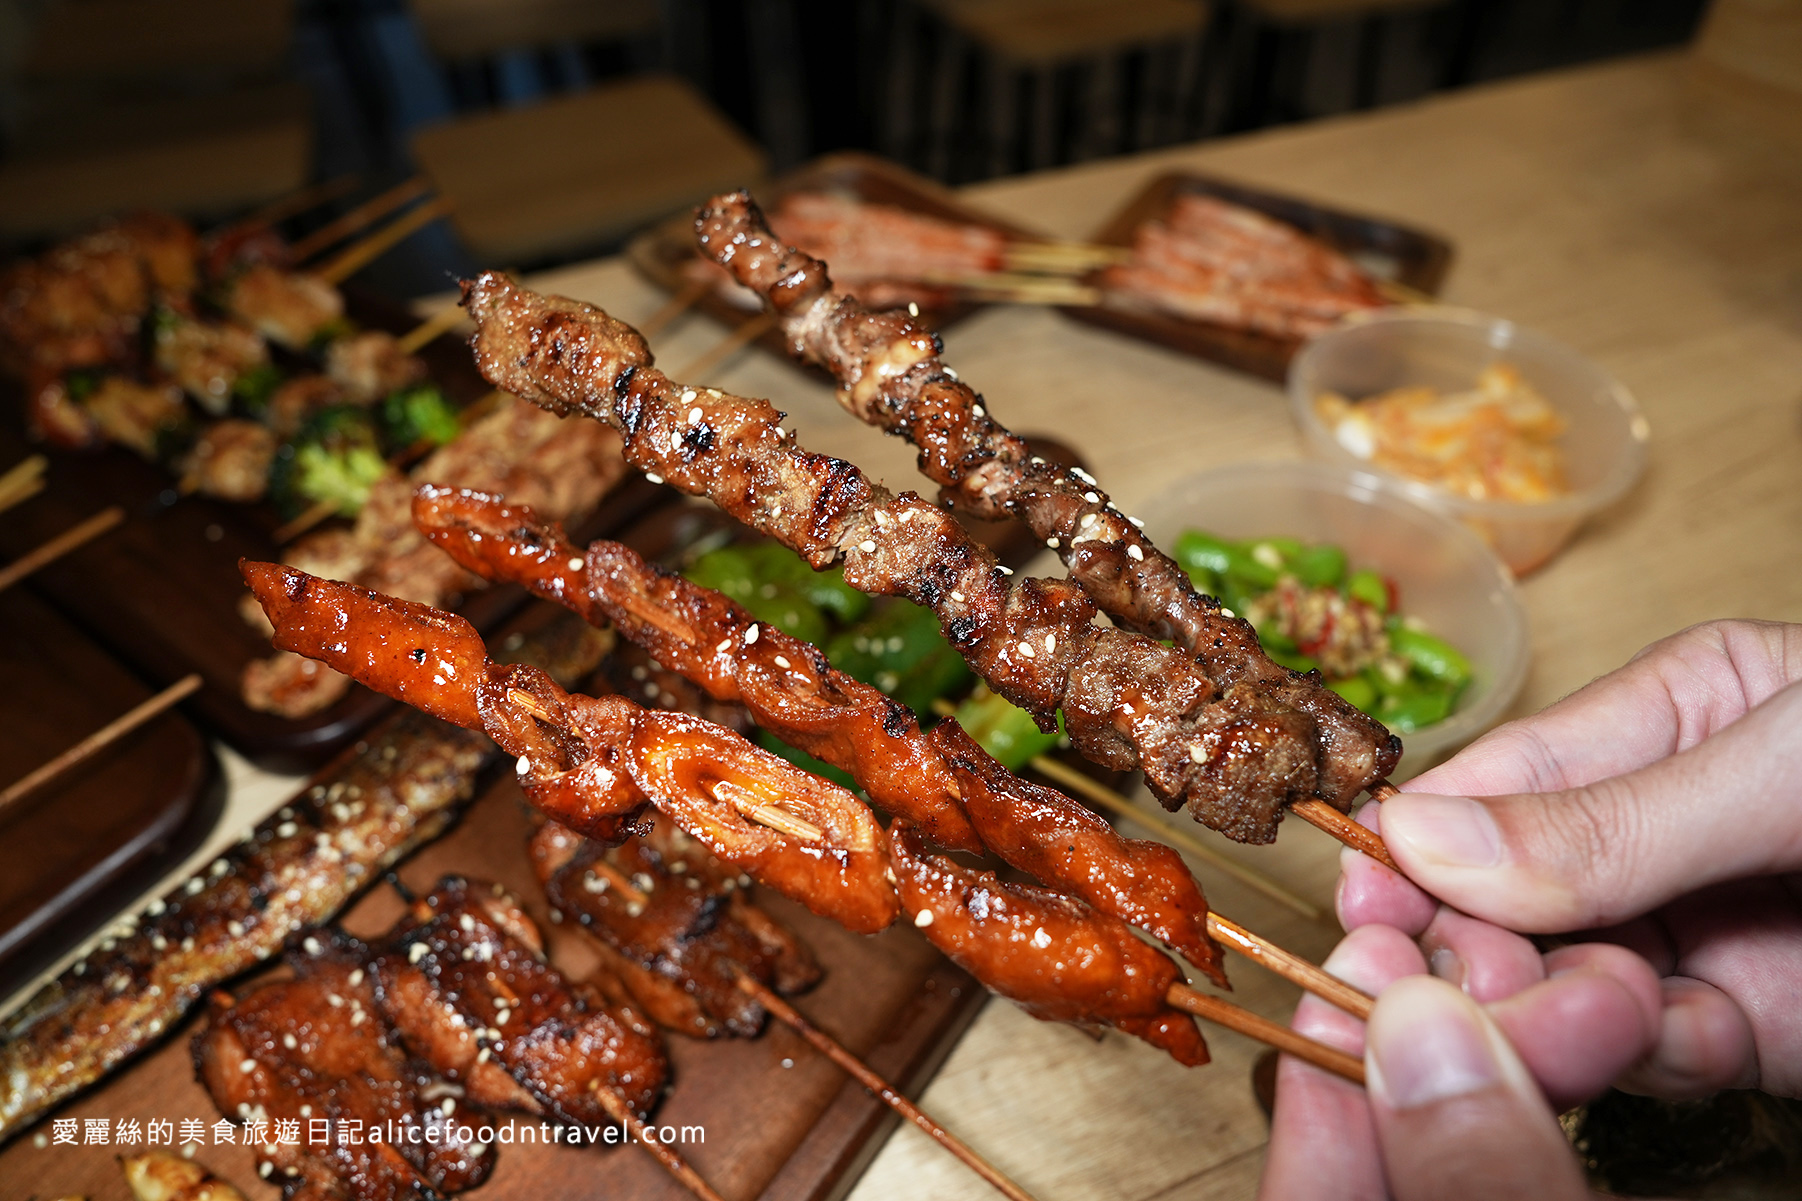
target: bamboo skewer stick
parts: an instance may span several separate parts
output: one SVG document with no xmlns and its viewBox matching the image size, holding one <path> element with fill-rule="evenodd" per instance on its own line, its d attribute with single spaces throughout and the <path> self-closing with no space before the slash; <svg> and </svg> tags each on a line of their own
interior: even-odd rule
<svg viewBox="0 0 1802 1201">
<path fill-rule="evenodd" d="M 1056 275 L 1080 276 L 1106 266 L 1130 261 L 1134 254 L 1130 248 L 1071 242 L 1039 242 L 1024 241 L 1009 243 L 1003 255 L 1009 271 Z"/>
<path fill-rule="evenodd" d="M 648 340 L 660 332 L 678 317 L 696 304 L 710 290 L 712 283 L 707 278 L 690 279 L 676 292 L 649 318 L 637 326 L 639 333 Z"/>
<path fill-rule="evenodd" d="M 297 240 L 290 247 L 291 261 L 297 266 L 362 230 L 383 217 L 430 192 L 431 184 L 422 176 L 416 176 L 349 210 L 326 224 Z"/>
<path fill-rule="evenodd" d="M 777 325 L 778 315 L 770 310 L 746 321 L 672 377 L 701 383 L 705 375 L 741 349 Z"/>
<path fill-rule="evenodd" d="M 922 272 L 922 282 L 957 288 L 974 298 L 1022 304 L 1065 305 L 1084 307 L 1099 304 L 1102 295 L 1099 289 L 1078 284 L 1064 278 L 1002 272 L 978 274 L 951 274 Z"/>
<path fill-rule="evenodd" d="M 359 178 L 354 172 L 315 184 L 308 185 L 270 201 L 225 227 L 231 229 L 273 225 L 349 193 L 358 185 Z"/>
<path fill-rule="evenodd" d="M 0 571 L 0 592 L 37 570 L 115 527 L 124 520 L 125 512 L 122 507 L 112 506 L 103 510 L 25 554 Z"/>
<path fill-rule="evenodd" d="M 668 1173 L 702 1201 L 723 1201 L 719 1194 L 684 1160 L 673 1150 L 648 1133 L 647 1128 L 620 1096 L 596 1081 L 591 1087 L 599 1102 L 614 1119 L 626 1127 L 634 1140 L 653 1156 Z"/>
<path fill-rule="evenodd" d="M 42 454 L 34 454 L 22 460 L 0 476 L 0 511 L 7 509 L 34 495 L 45 486 L 44 475 L 49 461 Z"/>
<path fill-rule="evenodd" d="M 1184 984 L 1172 984 L 1166 998 L 1173 1007 L 1267 1044 L 1360 1085 L 1365 1083 L 1364 1065 L 1361 1060 L 1224 1000 L 1198 991 Z"/>
<path fill-rule="evenodd" d="M 1209 934 L 1224 945 L 1291 981 L 1310 993 L 1361 1019 L 1368 1019 L 1374 998 L 1313 964 L 1216 913 L 1210 912 L 1208 916 Z"/>
<path fill-rule="evenodd" d="M 359 243 L 341 252 L 313 273 L 331 285 L 340 283 L 395 245 L 427 225 L 449 213 L 452 208 L 450 201 L 441 197 L 412 210 Z"/>
<path fill-rule="evenodd" d="M 1380 802 L 1386 801 L 1399 794 L 1399 790 L 1386 779 L 1377 781 L 1370 787 L 1369 792 L 1373 800 Z"/>
<path fill-rule="evenodd" d="M 196 673 L 191 673 L 82 740 L 0 792 L 0 813 L 56 776 L 87 759 L 128 733 L 158 716 L 202 687 L 202 677 Z"/>
<path fill-rule="evenodd" d="M 452 330 L 467 320 L 466 312 L 458 305 L 451 303 L 408 333 L 397 339 L 397 347 L 404 354 L 415 354 L 439 336 Z"/>
<path fill-rule="evenodd" d="M 1333 837 L 1344 845 L 1363 853 L 1395 871 L 1401 871 L 1389 854 L 1383 841 L 1377 833 L 1319 799 L 1309 798 L 1290 805 L 1291 813 Z"/>
<path fill-rule="evenodd" d="M 1048 755 L 1034 756 L 1029 765 L 1033 770 L 1115 813 L 1132 819 L 1210 866 L 1311 920 L 1321 920 L 1321 910 L 1268 876 L 1220 853 L 1194 836 L 1145 814 L 1125 797 L 1074 768 Z"/>
<path fill-rule="evenodd" d="M 881 1101 L 917 1127 L 1012 1201 L 1034 1201 L 1029 1194 L 925 1113 L 843 1046 L 819 1029 L 772 990 L 742 971 L 737 978 L 738 987 L 756 1000 L 769 1012 L 792 1029 L 805 1041 L 858 1081 Z"/>
</svg>

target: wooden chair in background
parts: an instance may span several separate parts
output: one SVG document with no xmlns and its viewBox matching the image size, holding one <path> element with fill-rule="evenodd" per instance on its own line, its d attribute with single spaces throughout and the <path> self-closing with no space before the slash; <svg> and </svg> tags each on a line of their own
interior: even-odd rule
<svg viewBox="0 0 1802 1201">
<path fill-rule="evenodd" d="M 890 155 L 917 162 L 938 178 L 1005 174 L 1179 140 L 1188 133 L 1201 47 L 1209 12 L 1207 0 L 1143 0 L 1127 5 L 1114 0 L 921 0 L 922 10 L 899 4 L 884 135 Z M 974 155 L 980 164 L 975 170 L 958 170 L 959 154 Z"/>
<path fill-rule="evenodd" d="M 657 74 L 628 80 L 522 107 L 468 116 L 418 131 L 411 144 L 416 163 L 454 207 L 450 221 L 466 249 L 483 265 L 520 265 L 600 247 L 715 191 L 758 182 L 768 169 L 765 156 L 684 80 Z"/>
</svg>

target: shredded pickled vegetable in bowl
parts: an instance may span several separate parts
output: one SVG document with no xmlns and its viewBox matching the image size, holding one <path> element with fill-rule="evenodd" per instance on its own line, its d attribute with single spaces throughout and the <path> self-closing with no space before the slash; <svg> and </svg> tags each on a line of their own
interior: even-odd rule
<svg viewBox="0 0 1802 1201">
<path fill-rule="evenodd" d="M 1385 469 L 1472 499 L 1539 503 L 1567 494 L 1563 455 L 1557 441 L 1566 426 L 1563 417 L 1510 364 L 1494 364 L 1484 369 L 1472 390 L 1450 393 L 1423 386 L 1402 387 L 1356 401 L 1334 392 L 1323 392 L 1314 400 L 1317 414 L 1345 451 Z"/>
</svg>

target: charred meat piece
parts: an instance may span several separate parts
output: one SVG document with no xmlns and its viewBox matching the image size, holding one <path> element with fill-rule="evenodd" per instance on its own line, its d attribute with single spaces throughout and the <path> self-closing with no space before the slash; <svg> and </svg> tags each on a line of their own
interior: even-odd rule
<svg viewBox="0 0 1802 1201">
<path fill-rule="evenodd" d="M 376 962 L 382 1008 L 409 1045 L 449 1079 L 460 1081 L 485 1103 L 547 1115 L 561 1122 L 599 1124 L 609 1121 L 607 1108 L 595 1094 L 602 1089 L 615 1093 L 641 1116 L 648 1115 L 662 1091 L 668 1069 L 660 1043 L 635 1016 L 621 1019 L 595 991 L 569 981 L 545 961 L 538 931 L 521 909 L 492 886 L 451 879 L 442 882 L 423 903 L 415 921 L 398 930 Z"/>
<path fill-rule="evenodd" d="M 348 403 L 368 405 L 396 391 L 421 382 L 427 377 L 426 365 L 422 360 L 401 350 L 394 335 L 383 331 L 369 330 L 335 340 L 326 350 L 326 375 L 341 389 Z"/>
<path fill-rule="evenodd" d="M 345 936 L 322 930 L 308 935 L 290 958 L 294 979 L 265 985 L 233 1004 L 216 997 L 207 1026 L 193 1041 L 197 1073 L 222 1112 L 250 1123 L 262 1123 L 259 1156 L 291 1197 L 342 1198 L 346 1201 L 397 1201 L 455 1193 L 481 1183 L 494 1161 L 486 1146 L 459 1141 L 459 1134 L 473 1126 L 468 1115 L 456 1119 L 438 1097 L 449 1094 L 424 1064 L 409 1059 L 394 1043 L 377 1003 L 366 948 Z M 293 1120 L 304 1133 L 315 1117 L 333 1122 L 334 1138 L 322 1144 L 303 1135 L 295 1142 L 280 1142 L 273 1132 L 274 1123 Z M 361 1130 L 397 1128 L 398 1137 L 378 1141 L 341 1137 L 340 1122 L 362 1122 Z"/>
<path fill-rule="evenodd" d="M 130 915 L 92 953 L 42 988 L 0 1025 L 0 1143 L 52 1106 L 93 1083 L 172 1029 L 207 989 L 278 952 L 290 933 L 328 920 L 356 893 L 409 851 L 442 833 L 472 792 L 476 775 L 493 753 L 484 738 L 416 714 L 405 714 L 321 774 L 306 792 L 259 824 L 247 840 L 139 915 Z"/>
<path fill-rule="evenodd" d="M 1022 439 L 997 422 L 977 394 L 942 363 L 938 338 L 903 311 L 876 312 L 833 285 L 825 263 L 777 239 L 748 195 L 736 193 L 716 197 L 701 209 L 696 228 L 702 249 L 770 303 L 799 358 L 823 367 L 840 381 L 840 402 L 861 420 L 908 439 L 920 449 L 920 467 L 958 507 L 985 519 L 1014 515 L 1057 549 L 1074 579 L 1102 609 L 1136 631 L 1174 641 L 1198 660 L 1208 677 L 1223 691 L 1245 684 L 1275 703 L 1306 713 L 1319 726 L 1315 794 L 1344 809 L 1361 790 L 1393 769 L 1400 755 L 1400 741 L 1310 676 L 1290 672 L 1265 656 L 1249 623 L 1224 615 L 1217 602 L 1196 592 L 1184 571 L 1113 507 L 1092 476 L 1034 457 Z"/>
<path fill-rule="evenodd" d="M 267 492 L 269 472 L 279 446 L 276 432 L 259 423 L 235 418 L 219 421 L 207 426 L 181 460 L 181 486 L 183 490 L 240 502 L 254 502 Z"/>
<path fill-rule="evenodd" d="M 705 494 L 741 521 L 781 541 L 820 568 L 842 559 L 847 583 L 873 595 L 901 595 L 933 610 L 952 644 L 993 688 L 1049 729 L 1061 707 L 1072 742 L 1090 759 L 1116 769 L 1141 768 L 1154 791 L 1171 807 L 1187 802 L 1198 818 L 1242 841 L 1269 842 L 1286 804 L 1314 793 L 1317 746 L 1314 720 L 1251 687 L 1219 688 L 1185 652 L 1115 628 L 1097 626 L 1095 605 L 1069 581 L 1015 579 L 948 514 L 912 494 L 892 495 L 844 461 L 799 451 L 769 404 L 679 385 L 652 367 L 648 347 L 635 332 L 591 305 L 533 294 L 490 272 L 465 286 L 466 302 L 479 327 L 474 342 L 478 364 L 489 381 L 559 413 L 584 412 L 622 431 L 627 461 L 689 493 Z"/>
<path fill-rule="evenodd" d="M 741 881 L 695 841 L 666 821 L 655 823 L 655 834 L 632 838 L 612 850 L 592 842 L 578 843 L 570 857 L 542 877 L 550 903 L 567 917 L 572 917 L 612 951 L 681 991 L 691 1004 L 672 1004 L 666 989 L 652 988 L 646 1006 L 675 1019 L 669 1027 L 686 1034 L 709 1037 L 726 1030 L 748 1038 L 760 1029 L 764 1013 L 735 983 L 741 971 L 783 992 L 799 991 L 817 981 L 820 970 L 803 944 L 745 897 Z M 552 828 L 554 822 L 538 834 L 539 843 L 568 836 Z M 629 988 L 640 981 L 636 974 L 624 980 Z"/>
<path fill-rule="evenodd" d="M 929 855 L 919 832 L 898 821 L 888 834 L 893 867 L 905 913 L 935 946 L 992 990 L 1011 999 L 1042 1020 L 1115 1027 L 1149 1041 L 1189 1067 L 1208 1062 L 1207 1048 L 1192 1019 L 1170 1008 L 1165 1000 L 1170 985 L 1184 979 L 1173 961 L 1132 934 L 1125 923 L 1054 891 L 1001 881 L 992 873 L 967 869 L 941 857 Z"/>
</svg>

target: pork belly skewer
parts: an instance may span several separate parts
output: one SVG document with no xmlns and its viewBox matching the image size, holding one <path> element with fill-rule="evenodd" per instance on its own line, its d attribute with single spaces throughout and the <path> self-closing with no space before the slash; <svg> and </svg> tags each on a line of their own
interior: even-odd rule
<svg viewBox="0 0 1802 1201">
<path fill-rule="evenodd" d="M 623 432 L 627 460 L 656 480 L 708 496 L 737 519 L 791 547 L 818 568 L 843 559 L 847 582 L 867 593 L 904 596 L 935 611 L 951 642 L 994 689 L 1049 729 L 1061 707 L 1072 742 L 1091 760 L 1119 769 L 1139 768 L 1166 805 L 1185 802 L 1208 823 L 1243 842 L 1270 842 L 1284 805 L 1312 794 L 1317 776 L 1314 720 L 1243 683 L 1221 690 L 1188 654 L 1134 633 L 1096 626 L 1097 609 L 1067 581 L 1015 580 L 948 515 L 914 494 L 892 495 L 845 461 L 800 452 L 768 403 L 679 386 L 656 370 L 642 338 L 594 306 L 531 293 L 490 272 L 465 287 L 466 301 L 479 328 L 474 340 L 478 365 L 490 382 L 556 412 L 593 415 Z"/>
<path fill-rule="evenodd" d="M 244 562 L 241 569 L 275 626 L 277 644 L 354 673 L 364 684 L 440 716 L 488 731 L 509 753 L 519 752 L 522 791 L 544 813 L 591 834 L 617 836 L 648 799 L 725 861 L 855 932 L 874 932 L 891 922 L 902 901 L 888 888 L 895 861 L 873 817 L 853 796 L 718 728 L 678 714 L 648 713 L 617 697 L 598 699 L 570 695 L 534 671 L 490 664 L 472 627 L 455 616 L 270 564 Z M 1181 1063 L 1203 1062 L 1207 1051 L 1196 1030 L 1148 1001 L 1142 982 L 1168 971 L 1167 1006 L 1206 1011 L 1210 1019 L 1269 1042 L 1350 1079 L 1362 1080 L 1362 1066 L 1348 1056 L 1188 987 L 1173 961 L 1133 936 L 1125 922 L 1063 894 L 1033 890 L 1055 900 L 1059 928 L 1076 941 L 1059 953 L 1109 959 L 1133 967 L 1131 994 L 1096 994 L 1081 1020 L 1119 1027 L 1171 1052 Z M 994 925 L 973 908 L 963 926 L 965 962 L 986 964 L 977 974 L 1004 994 L 1060 1017 L 1074 1010 L 1055 993 L 1064 970 L 1056 959 L 1021 973 L 1013 958 L 1025 954 L 1003 910 Z"/>
<path fill-rule="evenodd" d="M 1013 514 L 1060 553 L 1073 578 L 1111 616 L 1152 637 L 1169 638 L 1196 656 L 1209 677 L 1227 689 L 1244 682 L 1315 719 L 1321 740 L 1317 797 L 1340 809 L 1392 770 L 1401 753 L 1399 740 L 1319 683 L 1268 660 L 1248 622 L 1223 615 L 1217 603 L 1195 591 L 1186 573 L 1115 508 L 1089 475 L 1032 457 L 1024 441 L 993 419 L 977 394 L 941 362 L 939 339 L 902 311 L 875 313 L 833 286 L 824 263 L 777 241 L 754 202 L 743 192 L 715 197 L 696 218 L 700 246 L 779 313 L 796 356 L 827 369 L 840 381 L 840 403 L 865 422 L 908 439 L 921 449 L 920 467 L 963 510 L 992 521 Z M 1320 807 L 1302 803 L 1295 810 L 1310 820 L 1321 816 Z"/>
<path fill-rule="evenodd" d="M 754 619 L 727 597 L 651 566 L 625 546 L 599 540 L 583 552 L 567 542 L 558 526 L 537 521 L 531 511 L 476 492 L 426 487 L 415 492 L 414 519 L 422 532 L 464 566 L 488 578 L 518 583 L 600 625 L 609 624 L 717 700 L 744 703 L 761 727 L 851 774 L 878 805 L 921 823 L 935 843 L 969 851 L 991 850 L 1015 867 L 1058 885 L 1159 938 L 1225 986 L 1217 941 L 1359 1017 L 1368 1016 L 1372 998 L 1211 910 L 1178 856 L 1159 844 L 1124 839 L 1062 795 L 1015 778 L 950 721 L 924 734 L 915 717 L 877 690 L 833 669 L 813 646 L 766 625 L 750 640 Z"/>
</svg>

